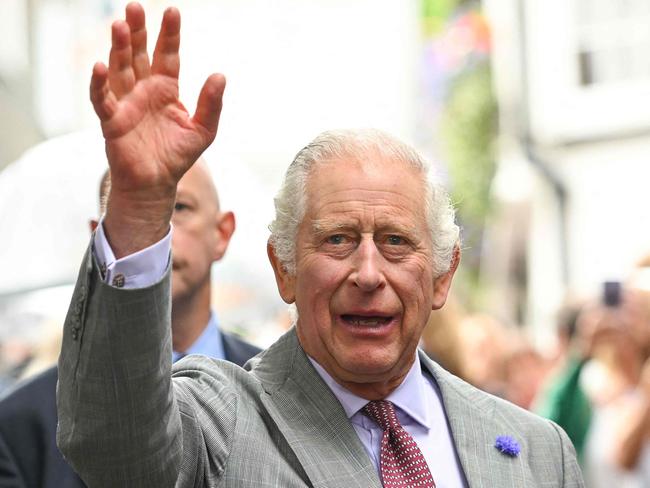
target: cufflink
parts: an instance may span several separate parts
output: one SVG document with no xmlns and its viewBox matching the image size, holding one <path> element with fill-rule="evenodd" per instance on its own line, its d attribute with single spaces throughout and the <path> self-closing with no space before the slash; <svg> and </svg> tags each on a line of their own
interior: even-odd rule
<svg viewBox="0 0 650 488">
<path fill-rule="evenodd" d="M 121 288 L 124 286 L 125 282 L 125 278 L 123 274 L 119 273 L 113 277 L 112 284 L 112 286 L 116 287 Z"/>
</svg>

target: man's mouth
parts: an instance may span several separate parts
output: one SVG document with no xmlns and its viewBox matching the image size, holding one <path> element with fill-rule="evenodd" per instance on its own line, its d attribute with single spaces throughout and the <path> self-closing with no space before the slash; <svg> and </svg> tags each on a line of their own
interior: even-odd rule
<svg viewBox="0 0 650 488">
<path fill-rule="evenodd" d="M 344 314 L 340 316 L 344 322 L 350 325 L 361 327 L 378 327 L 389 324 L 393 320 L 393 316 L 366 315 Z"/>
</svg>

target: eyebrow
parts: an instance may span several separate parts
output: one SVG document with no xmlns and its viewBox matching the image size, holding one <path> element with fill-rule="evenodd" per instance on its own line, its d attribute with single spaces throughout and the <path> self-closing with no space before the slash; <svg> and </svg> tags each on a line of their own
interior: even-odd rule
<svg viewBox="0 0 650 488">
<path fill-rule="evenodd" d="M 356 227 L 355 223 L 351 222 L 336 222 L 331 220 L 323 219 L 312 221 L 311 227 L 314 233 L 318 235 L 333 232 L 339 231 L 350 230 Z"/>
<path fill-rule="evenodd" d="M 183 191 L 178 191 L 176 195 L 176 199 L 187 199 L 191 200 L 196 201 L 197 199 L 191 192 Z"/>
<path fill-rule="evenodd" d="M 321 235 L 339 231 L 348 231 L 352 230 L 358 233 L 358 222 L 353 220 L 346 222 L 337 222 L 325 219 L 313 221 L 311 225 L 312 231 L 317 235 Z M 394 233 L 407 236 L 412 236 L 416 233 L 413 230 L 412 226 L 405 225 L 400 222 L 388 222 L 379 224 L 373 233 Z"/>
</svg>

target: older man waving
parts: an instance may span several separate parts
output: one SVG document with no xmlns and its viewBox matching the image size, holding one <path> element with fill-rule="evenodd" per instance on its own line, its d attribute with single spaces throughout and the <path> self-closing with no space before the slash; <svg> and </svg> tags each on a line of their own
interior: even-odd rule
<svg viewBox="0 0 650 488">
<path fill-rule="evenodd" d="M 60 363 L 58 440 L 61 450 L 90 486 L 350 487 L 583 486 L 571 444 L 559 427 L 479 391 L 448 374 L 416 348 L 430 312 L 443 306 L 459 259 L 458 229 L 445 191 L 427 180 L 427 166 L 413 149 L 378 131 L 335 131 L 322 134 L 300 151 L 289 167 L 278 197 L 268 252 L 282 299 L 296 305 L 296 326 L 245 368 L 193 356 L 171 366 L 169 347 L 169 259 L 147 265 L 150 280 L 128 290 L 105 282 L 93 256 L 97 235 L 83 263 L 67 321 Z M 178 99 L 180 16 L 175 8 L 166 11 L 151 65 L 146 52 L 143 10 L 138 4 L 129 4 L 124 21 L 115 22 L 109 66 L 95 65 L 91 85 L 91 99 L 102 124 L 113 182 L 104 223 L 104 236 L 116 257 L 141 262 L 166 245 L 177 181 L 215 137 L 225 82 L 221 75 L 210 75 L 202 89 L 195 114 L 191 118 Z"/>
</svg>

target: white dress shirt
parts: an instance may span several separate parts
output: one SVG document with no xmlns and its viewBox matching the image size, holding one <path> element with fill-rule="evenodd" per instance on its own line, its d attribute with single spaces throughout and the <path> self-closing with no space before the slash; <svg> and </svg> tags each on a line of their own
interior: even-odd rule
<svg viewBox="0 0 650 488">
<path fill-rule="evenodd" d="M 394 404 L 398 419 L 403 428 L 410 434 L 418 445 L 429 467 L 437 488 L 455 488 L 468 486 L 458 458 L 447 419 L 445 414 L 440 392 L 433 378 L 422 370 L 417 353 L 414 362 L 403 382 L 386 399 Z M 332 391 L 342 405 L 355 430 L 378 472 L 380 468 L 380 450 L 383 431 L 379 425 L 360 411 L 369 401 L 354 394 L 336 382 L 313 358 L 309 357 L 316 370 Z"/>
</svg>

